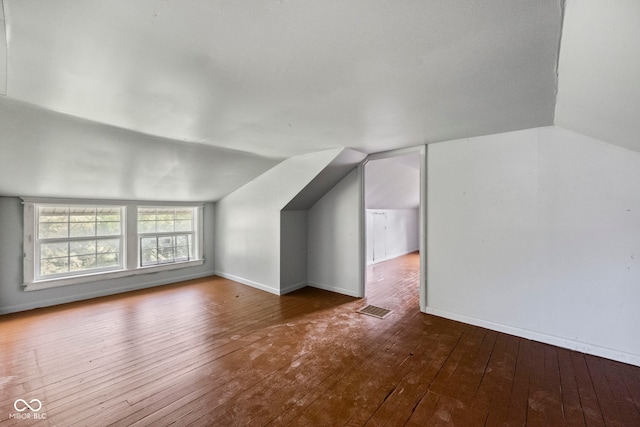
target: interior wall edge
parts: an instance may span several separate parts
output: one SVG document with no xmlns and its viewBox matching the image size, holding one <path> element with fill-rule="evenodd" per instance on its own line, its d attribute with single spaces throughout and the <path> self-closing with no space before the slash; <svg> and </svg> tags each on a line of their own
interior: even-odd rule
<svg viewBox="0 0 640 427">
<path fill-rule="evenodd" d="M 640 355 L 632 354 L 609 348 L 602 347 L 587 343 L 529 330 L 484 320 L 432 307 L 426 307 L 425 313 L 432 315 L 481 327 L 491 330 L 512 335 L 531 340 L 583 353 L 601 357 L 637 366 L 640 366 Z"/>
<path fill-rule="evenodd" d="M 348 289 L 332 285 L 330 285 L 314 282 L 308 282 L 308 286 L 327 291 L 334 292 L 356 298 L 362 298 L 359 294 L 358 290 Z"/>
<path fill-rule="evenodd" d="M 304 282 L 300 282 L 295 284 L 284 287 L 281 287 L 279 291 L 279 295 L 284 295 L 295 291 L 303 288 L 307 286 L 307 282 L 305 280 Z"/>
<path fill-rule="evenodd" d="M 248 279 L 232 274 L 227 273 L 220 271 L 216 271 L 214 274 L 223 278 L 237 282 L 251 287 L 277 295 L 281 294 L 279 289 Z"/>
</svg>

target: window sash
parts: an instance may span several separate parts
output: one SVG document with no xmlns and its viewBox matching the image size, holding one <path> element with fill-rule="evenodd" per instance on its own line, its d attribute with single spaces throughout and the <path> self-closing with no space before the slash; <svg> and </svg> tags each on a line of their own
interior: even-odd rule
<svg viewBox="0 0 640 427">
<path fill-rule="evenodd" d="M 173 207 L 159 206 L 138 206 L 137 211 L 138 253 L 137 265 L 141 268 L 159 265 L 177 264 L 197 259 L 197 241 L 196 236 L 198 232 L 198 208 L 190 206 Z M 186 238 L 188 243 L 178 242 L 181 237 Z M 161 239 L 169 243 L 161 243 Z M 186 248 L 186 255 L 183 253 Z"/>
<path fill-rule="evenodd" d="M 67 205 L 35 204 L 35 243 L 34 276 L 36 280 L 47 280 L 123 269 L 125 255 L 123 241 L 125 214 L 123 206 L 101 205 Z M 93 241 L 93 253 L 81 247 L 90 247 Z"/>
</svg>

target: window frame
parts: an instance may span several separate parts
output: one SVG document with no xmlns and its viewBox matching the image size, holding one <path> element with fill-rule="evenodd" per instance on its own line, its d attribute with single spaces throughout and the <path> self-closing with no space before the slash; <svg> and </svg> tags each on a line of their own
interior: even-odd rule
<svg viewBox="0 0 640 427">
<path fill-rule="evenodd" d="M 203 221 L 204 217 L 204 203 L 119 201 L 115 200 L 87 200 L 31 198 L 23 197 L 24 213 L 24 231 L 23 242 L 24 246 L 23 279 L 24 290 L 28 291 L 45 289 L 62 286 L 100 281 L 192 267 L 205 264 L 203 251 L 204 239 Z M 121 239 L 122 253 L 122 268 L 96 271 L 92 270 L 54 277 L 49 276 L 42 278 L 36 270 L 39 266 L 39 245 L 37 241 L 38 223 L 38 207 L 43 205 L 53 206 L 96 207 L 122 207 Z M 156 265 L 142 266 L 139 259 L 140 254 L 137 227 L 137 213 L 138 207 L 155 207 L 194 208 L 193 259 Z"/>
<path fill-rule="evenodd" d="M 34 263 L 34 275 L 35 281 L 44 281 L 93 274 L 105 273 L 112 271 L 120 271 L 126 268 L 126 210 L 124 206 L 120 205 L 78 205 L 40 203 L 35 204 L 34 215 L 35 226 L 34 235 L 35 246 Z M 62 238 L 39 238 L 40 212 L 40 207 L 60 207 L 69 209 L 86 208 L 100 208 L 115 209 L 119 210 L 120 218 L 120 233 L 111 235 L 101 236 L 97 235 L 93 236 L 82 236 L 74 237 L 70 236 Z M 110 240 L 118 238 L 119 242 L 119 262 L 117 266 L 97 268 L 64 273 L 56 273 L 43 276 L 41 272 L 42 268 L 42 263 L 41 252 L 43 244 L 51 243 L 76 242 L 94 240 Z M 70 226 L 71 221 L 67 222 Z"/>
</svg>

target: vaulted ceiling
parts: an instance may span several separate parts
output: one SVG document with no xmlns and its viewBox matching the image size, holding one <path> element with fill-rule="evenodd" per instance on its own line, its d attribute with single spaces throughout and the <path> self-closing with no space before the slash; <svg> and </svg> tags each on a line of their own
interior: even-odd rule
<svg viewBox="0 0 640 427">
<path fill-rule="evenodd" d="M 7 45 L 0 48 L 0 91 L 6 95 L 0 101 L 0 195 L 88 197 L 98 191 L 83 178 L 90 172 L 97 183 L 114 176 L 121 184 L 98 192 L 110 198 L 216 200 L 285 158 L 339 146 L 371 153 L 433 142 L 554 124 L 557 92 L 563 96 L 561 116 L 566 123 L 580 122 L 567 113 L 582 101 L 574 92 L 558 88 L 558 56 L 567 57 L 567 81 L 585 60 L 560 50 L 562 37 L 574 44 L 586 25 L 577 5 L 569 37 L 562 32 L 564 1 L 452 0 L 392 2 L 385 0 L 296 1 L 280 0 L 223 1 L 119 0 L 2 0 Z M 127 166 L 113 164 L 119 158 L 128 160 Z M 26 171 L 15 165 L 36 163 Z M 37 168 L 46 164 L 46 174 Z"/>
</svg>

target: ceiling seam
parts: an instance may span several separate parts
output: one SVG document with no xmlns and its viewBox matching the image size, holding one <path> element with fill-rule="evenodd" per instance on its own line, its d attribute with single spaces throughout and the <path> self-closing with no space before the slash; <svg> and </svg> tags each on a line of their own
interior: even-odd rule
<svg viewBox="0 0 640 427">
<path fill-rule="evenodd" d="M 553 118 L 552 122 L 555 127 L 556 124 L 556 113 L 558 97 L 559 85 L 559 74 L 560 60 L 562 45 L 563 31 L 565 14 L 566 4 L 566 0 L 560 0 L 559 4 L 560 8 L 560 16 L 558 45 L 556 58 L 555 71 L 555 80 L 554 97 L 553 114 Z"/>
<path fill-rule="evenodd" d="M 7 20 L 6 9 L 5 4 L 6 0 L 2 0 L 1 2 L 3 21 L 3 27 L 2 29 L 4 38 L 5 50 L 5 74 L 4 89 L 1 94 L 2 96 L 6 96 L 8 91 L 8 49 L 9 51 L 8 43 Z"/>
</svg>

